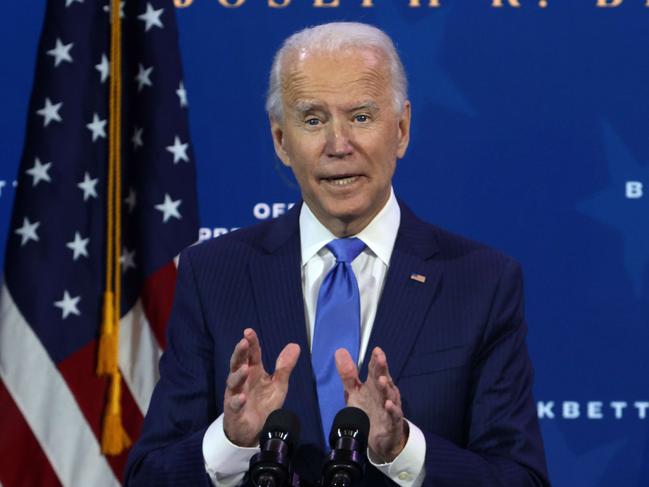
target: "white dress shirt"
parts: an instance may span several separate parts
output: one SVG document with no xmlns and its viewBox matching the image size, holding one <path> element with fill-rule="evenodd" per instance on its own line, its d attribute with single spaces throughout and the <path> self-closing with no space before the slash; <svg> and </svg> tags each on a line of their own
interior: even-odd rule
<svg viewBox="0 0 649 487">
<path fill-rule="evenodd" d="M 390 198 L 384 207 L 368 225 L 355 236 L 365 243 L 366 247 L 351 264 L 359 286 L 361 310 L 361 324 L 359 360 L 359 370 L 364 359 L 400 222 L 400 209 L 392 190 Z M 308 343 L 311 347 L 315 323 L 316 306 L 320 287 L 326 275 L 336 264 L 335 256 L 325 247 L 335 237 L 313 214 L 304 202 L 299 218 L 302 265 L 302 282 Z M 210 425 L 204 437 L 202 446 L 206 469 L 214 485 L 220 487 L 231 487 L 239 484 L 248 468 L 249 460 L 260 448 L 241 448 L 231 443 L 225 435 L 223 428 L 223 414 Z M 419 428 L 409 422 L 409 437 L 404 449 L 392 463 L 377 464 L 369 458 L 370 462 L 397 484 L 404 487 L 420 487 L 425 477 L 424 463 L 426 446 L 425 437 Z"/>
</svg>

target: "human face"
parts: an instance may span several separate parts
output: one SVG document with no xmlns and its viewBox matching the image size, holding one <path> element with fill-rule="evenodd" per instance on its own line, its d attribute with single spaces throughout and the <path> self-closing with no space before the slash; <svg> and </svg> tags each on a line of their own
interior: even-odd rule
<svg viewBox="0 0 649 487">
<path fill-rule="evenodd" d="M 410 103 L 406 103 L 402 113 L 395 112 L 391 79 L 385 55 L 377 49 L 350 49 L 341 53 L 307 52 L 294 53 L 286 62 L 282 88 L 283 120 L 270 119 L 276 153 L 285 165 L 291 167 L 300 187 L 303 198 L 320 222 L 339 238 L 361 232 L 389 200 L 391 183 L 397 160 L 403 157 L 409 143 Z"/>
</svg>

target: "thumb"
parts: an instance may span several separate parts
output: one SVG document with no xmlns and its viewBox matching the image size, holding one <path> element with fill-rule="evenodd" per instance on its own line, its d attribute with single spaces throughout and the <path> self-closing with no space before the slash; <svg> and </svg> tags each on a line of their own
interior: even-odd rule
<svg viewBox="0 0 649 487">
<path fill-rule="evenodd" d="M 348 394 L 353 391 L 356 387 L 361 385 L 358 375 L 358 370 L 348 350 L 341 348 L 336 351 L 335 356 L 336 367 L 343 384 L 344 391 Z"/>
</svg>

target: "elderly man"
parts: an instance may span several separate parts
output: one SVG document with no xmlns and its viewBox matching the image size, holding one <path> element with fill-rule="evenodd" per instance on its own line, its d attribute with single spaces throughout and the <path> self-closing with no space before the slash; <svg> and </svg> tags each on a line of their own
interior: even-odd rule
<svg viewBox="0 0 649 487">
<path fill-rule="evenodd" d="M 405 73 L 391 40 L 375 27 L 354 23 L 333 23 L 307 29 L 290 37 L 277 54 L 272 69 L 267 104 L 275 150 L 282 162 L 294 171 L 304 202 L 282 217 L 186 250 L 181 256 L 175 301 L 169 329 L 169 346 L 160 363 L 161 378 L 155 390 L 140 440 L 129 456 L 128 485 L 241 485 L 251 456 L 258 450 L 257 437 L 269 413 L 282 406 L 298 414 L 302 425 L 302 440 L 293 461 L 302 478 L 317 481 L 333 415 L 346 404 L 361 408 L 369 415 L 368 466 L 363 485 L 455 485 L 548 486 L 543 449 L 531 393 L 532 371 L 526 349 L 520 266 L 504 255 L 420 221 L 394 195 L 390 184 L 397 162 L 408 149 L 411 107 L 407 99 Z M 275 361 L 274 372 L 265 366 Z"/>
</svg>

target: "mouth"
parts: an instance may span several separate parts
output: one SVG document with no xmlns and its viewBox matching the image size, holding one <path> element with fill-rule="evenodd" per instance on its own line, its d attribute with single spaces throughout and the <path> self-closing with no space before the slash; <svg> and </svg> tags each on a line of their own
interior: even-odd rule
<svg viewBox="0 0 649 487">
<path fill-rule="evenodd" d="M 361 176 L 357 175 L 341 175 L 339 176 L 335 176 L 323 178 L 323 181 L 335 186 L 339 187 L 343 187 L 351 185 L 359 180 Z"/>
</svg>

